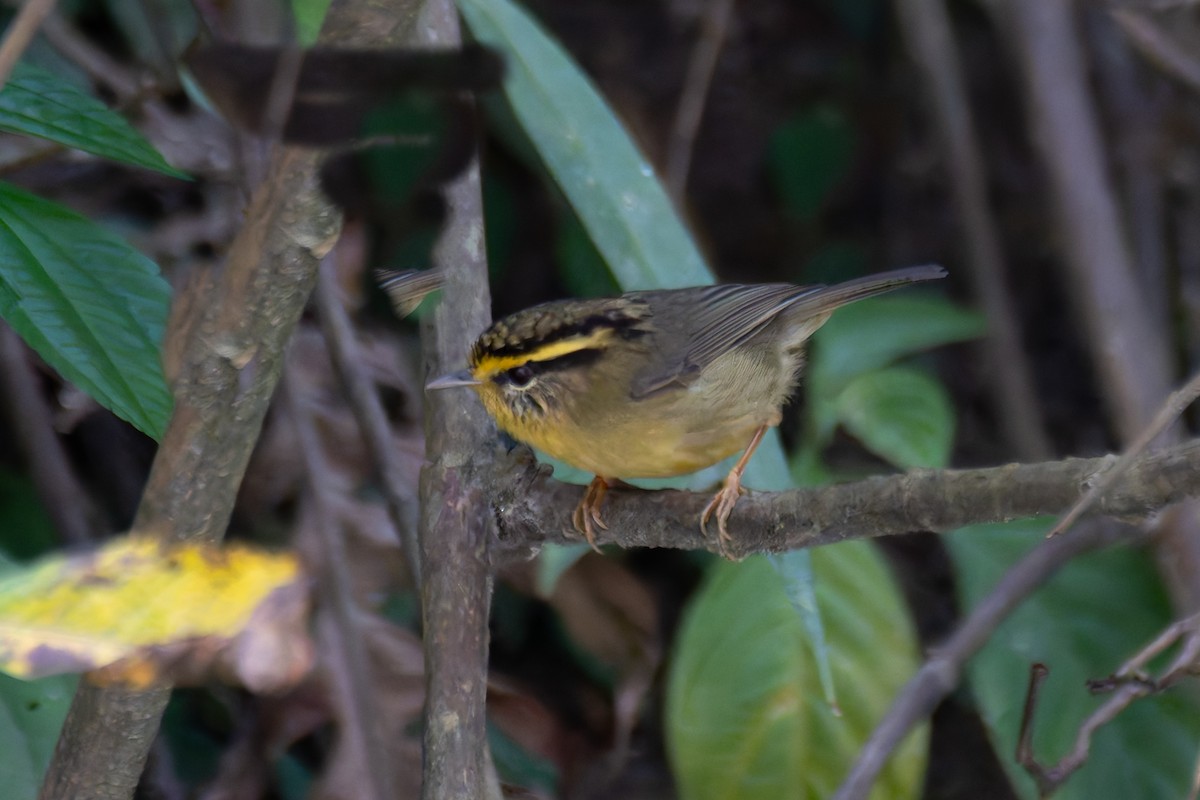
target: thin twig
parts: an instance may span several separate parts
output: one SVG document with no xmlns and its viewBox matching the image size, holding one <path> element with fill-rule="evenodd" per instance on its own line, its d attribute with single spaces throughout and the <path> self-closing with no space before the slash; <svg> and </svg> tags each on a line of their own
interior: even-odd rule
<svg viewBox="0 0 1200 800">
<path fill-rule="evenodd" d="M 1068 561 L 1081 553 L 1137 534 L 1118 531 L 1113 525 L 1093 525 L 1048 540 L 1007 571 L 998 584 L 971 613 L 943 647 L 939 648 L 901 691 L 889 712 L 876 728 L 836 796 L 837 800 L 855 800 L 866 796 L 876 777 L 895 748 L 913 726 L 926 717 L 956 685 L 966 661 L 980 649 L 1003 619 L 1021 602 Z M 1196 376 L 1183 389 L 1170 395 L 1150 425 L 1140 432 L 1127 452 L 1110 467 L 1098 473 L 1089 490 L 1076 499 L 1064 520 L 1078 518 L 1103 497 L 1111 497 L 1122 479 L 1129 476 L 1132 463 L 1145 463 L 1144 450 L 1182 411 L 1200 391 L 1200 376 Z M 1160 637 L 1149 645 L 1147 653 L 1164 647 Z M 1032 718 L 1032 710 L 1027 705 L 1027 717 Z M 1098 716 L 1093 722 L 1098 726 L 1103 721 Z M 1061 523 L 1055 529 L 1069 527 Z M 1051 547 L 1062 542 L 1062 548 Z"/>
<path fill-rule="evenodd" d="M 320 323 L 334 368 L 343 386 L 368 450 L 380 474 L 388 513 L 400 541 L 412 586 L 420 591 L 420 555 L 415 526 L 416 511 L 413 501 L 413 487 L 406 485 L 395 452 L 386 415 L 375 387 L 365 373 L 352 326 L 340 297 L 333 270 L 335 266 L 331 256 L 324 259 L 319 274 L 315 299 Z"/>
<path fill-rule="evenodd" d="M 989 204 L 986 172 L 962 77 L 962 67 L 943 0 L 897 0 L 896 9 L 908 42 L 909 53 L 917 63 L 929 91 L 934 116 L 946 146 L 946 155 L 956 207 L 962 216 L 963 233 L 969 254 L 968 267 L 974 293 L 988 320 L 988 334 L 984 342 L 994 402 L 1006 440 L 1021 460 L 1044 460 L 1053 454 L 1043 426 L 1031 369 L 1016 321 L 1017 317 L 1004 282 L 1004 261 L 1000 240 Z"/>
<path fill-rule="evenodd" d="M 1043 766 L 1033 754 L 1031 742 L 1034 710 L 1037 700 L 1037 688 L 1048 672 L 1044 665 L 1034 664 L 1017 753 L 1017 760 L 1035 780 L 1043 797 L 1053 793 L 1075 772 L 1085 764 L 1090 755 L 1090 745 L 1095 733 L 1114 719 L 1137 700 L 1164 691 L 1195 670 L 1200 653 L 1200 639 L 1196 628 L 1200 615 L 1194 615 L 1171 626 L 1127 663 L 1128 672 L 1115 674 L 1111 679 L 1088 682 L 1093 692 L 1111 692 L 1111 696 L 1082 722 L 1070 752 L 1054 765 Z M 1185 641 L 1180 651 L 1158 679 L 1150 679 L 1141 674 L 1141 668 L 1163 649 L 1182 637 Z"/>
<path fill-rule="evenodd" d="M 44 20 L 54 7 L 56 0 L 27 0 L 7 28 L 3 41 L 0 41 L 0 89 L 5 85 L 15 65 L 30 43 Z"/>
<path fill-rule="evenodd" d="M 735 0 L 707 0 L 703 9 L 699 36 L 693 48 L 683 88 L 672 126 L 668 144 L 665 182 L 669 193 L 678 206 L 683 201 L 695 142 L 715 68 L 725 39 Z"/>
<path fill-rule="evenodd" d="M 1144 677 L 1145 669 L 1150 661 L 1163 652 L 1186 634 L 1195 634 L 1200 624 L 1200 613 L 1174 623 L 1166 628 L 1153 640 L 1118 669 L 1115 674 L 1115 678 Z M 1193 635 L 1193 642 L 1197 641 Z"/>
<path fill-rule="evenodd" d="M 1139 433 L 1122 454 L 1112 465 L 1048 533 L 1048 537 L 1058 535 L 1075 523 L 1104 493 L 1108 491 L 1137 460 L 1151 443 L 1170 427 L 1196 398 L 1200 396 L 1200 373 L 1196 373 L 1181 389 L 1172 393 L 1150 423 Z"/>
<path fill-rule="evenodd" d="M 48 15 L 42 25 L 42 32 L 48 42 L 62 55 L 86 72 L 91 79 L 108 88 L 113 94 L 119 104 L 125 104 L 144 94 L 144 88 L 136 73 L 119 62 L 78 32 L 61 13 L 55 12 Z"/>
<path fill-rule="evenodd" d="M 301 396 L 290 369 L 285 369 L 282 381 L 282 398 L 290 410 L 299 451 L 307 474 L 308 491 L 305 496 L 313 511 L 322 560 L 317 570 L 320 579 L 321 595 L 328 601 L 332 616 L 328 631 L 332 638 L 331 658 L 340 663 L 340 680 L 335 681 L 337 690 L 345 695 L 341 704 L 347 734 L 357 745 L 352 751 L 362 753 L 366 784 L 372 800 L 388 800 L 394 796 L 391 763 L 383 740 L 378 735 L 382 728 L 376 714 L 377 705 L 371 699 L 374 685 L 361 629 L 357 622 L 358 608 L 353 596 L 353 577 L 349 570 L 343 532 L 333 507 L 336 501 L 329 495 L 333 474 L 318 439 L 309 405 Z"/>
<path fill-rule="evenodd" d="M 1085 53 L 1080 44 L 1075 4 L 1029 0 L 1004 0 L 996 5 L 1003 10 L 1023 75 L 1035 143 L 1047 174 L 1072 300 L 1083 321 L 1083 341 L 1088 347 L 1112 424 L 1123 445 L 1134 440 L 1161 407 L 1162 399 L 1173 389 L 1174 378 L 1165 320 L 1152 314 L 1131 255 L 1103 141 Z M 1190 506 L 1187 514 L 1168 514 L 1156 522 L 1155 559 L 1175 604 L 1183 614 L 1200 609 L 1200 540 L 1186 521 L 1194 517 L 1198 509 Z"/>
<path fill-rule="evenodd" d="M 860 800 L 867 797 L 875 780 L 896 748 L 919 722 L 926 718 L 958 686 L 964 666 L 987 642 L 996 629 L 1015 608 L 1067 563 L 1080 554 L 1119 542 L 1130 542 L 1141 536 L 1139 530 L 1114 523 L 1097 521 L 1040 544 L 1009 569 L 984 599 L 976 606 L 944 644 L 934 650 L 924 664 L 900 691 L 888 712 L 872 732 L 850 772 L 834 796 L 834 800 Z"/>
<path fill-rule="evenodd" d="M 1138 268 L 1140 284 L 1145 288 L 1148 312 L 1163 320 L 1173 315 L 1170 296 L 1173 284 L 1172 263 L 1181 263 L 1179 254 L 1170 252 L 1167 235 L 1167 184 L 1169 180 L 1162 167 L 1166 133 L 1165 116 L 1168 106 L 1160 92 L 1148 91 L 1147 73 L 1113 17 L 1098 7 L 1085 7 L 1083 14 L 1099 89 L 1106 99 L 1107 123 L 1112 131 L 1109 137 L 1130 232 L 1134 261 Z"/>
<path fill-rule="evenodd" d="M 28 466 L 38 498 L 65 543 L 79 545 L 94 538 L 95 508 L 71 465 L 62 443 L 54 428 L 52 416 L 37 385 L 37 377 L 29 361 L 24 343 L 11 328 L 0 321 L 0 398 L 7 407 L 19 449 Z"/>
<path fill-rule="evenodd" d="M 1028 686 L 1021 719 L 1015 756 L 1016 761 L 1033 774 L 1033 768 L 1036 764 L 1032 741 L 1034 719 L 1041 691 L 1049 674 L 1048 668 L 1043 663 L 1035 663 L 1031 666 Z M 1039 790 L 1044 794 L 1043 787 L 1039 780 Z M 1035 774 L 1035 780 L 1039 777 Z"/>
<path fill-rule="evenodd" d="M 1111 12 L 1113 16 L 1135 49 L 1144 57 L 1169 76 L 1181 82 L 1191 90 L 1200 92 L 1200 61 L 1196 58 L 1194 50 L 1186 47 L 1173 39 L 1154 22 L 1143 14 L 1128 9 L 1119 9 Z"/>
</svg>

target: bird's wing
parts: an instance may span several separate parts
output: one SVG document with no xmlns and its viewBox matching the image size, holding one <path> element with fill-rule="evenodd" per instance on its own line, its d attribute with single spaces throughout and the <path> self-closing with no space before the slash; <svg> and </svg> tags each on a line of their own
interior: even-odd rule
<svg viewBox="0 0 1200 800">
<path fill-rule="evenodd" d="M 781 312 L 801 298 L 825 289 L 824 285 L 800 286 L 789 284 L 728 284 L 686 289 L 636 293 L 648 301 L 653 312 L 652 324 L 669 343 L 671 332 L 683 337 L 688 344 L 676 354 L 666 354 L 635 377 L 631 387 L 631 397 L 641 399 L 674 387 L 684 387 L 693 382 L 703 369 L 732 347 L 742 344 L 759 332 Z M 679 297 L 678 292 L 692 292 L 694 297 Z"/>
</svg>

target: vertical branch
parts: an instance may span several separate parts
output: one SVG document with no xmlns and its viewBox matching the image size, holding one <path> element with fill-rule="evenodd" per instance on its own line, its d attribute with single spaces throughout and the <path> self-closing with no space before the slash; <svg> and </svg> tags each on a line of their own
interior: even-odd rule
<svg viewBox="0 0 1200 800">
<path fill-rule="evenodd" d="M 422 471 L 420 537 L 422 556 L 422 590 L 426 672 L 426 701 L 424 735 L 423 798 L 443 800 L 487 797 L 487 774 L 485 711 L 489 611 L 492 581 L 488 544 L 492 529 L 480 474 L 490 463 L 485 449 L 492 427 L 480 405 L 468 393 L 434 392 L 426 402 L 427 467 Z M 444 299 L 424 328 L 423 345 L 426 362 L 434 375 L 462 367 L 471 342 L 491 318 L 479 173 L 477 161 L 445 191 L 450 214 L 434 252 L 436 266 L 445 273 Z M 459 43 L 458 21 L 452 0 L 428 0 L 418 30 L 427 32 L 427 44 L 451 45 Z"/>
<path fill-rule="evenodd" d="M 27 465 L 39 498 L 61 539 L 67 544 L 79 545 L 94 539 L 93 528 L 97 523 L 97 512 L 71 464 L 63 443 L 55 430 L 51 412 L 39 391 L 35 371 L 29 359 L 26 347 L 16 333 L 4 323 L 0 323 L 0 411 L 6 411 L 11 418 L 17 446 Z"/>
<path fill-rule="evenodd" d="M 1074 17 L 1076 3 L 1035 0 L 1003 0 L 1000 4 L 1011 24 L 1013 42 L 1023 74 L 1037 148 L 1049 177 L 1072 295 L 1085 325 L 1085 332 L 1115 425 L 1123 440 L 1132 439 L 1172 387 L 1163 331 L 1150 321 L 1142 288 L 1136 279 L 1109 171 Z"/>
<path fill-rule="evenodd" d="M 375 387 L 361 366 L 357 343 L 352 325 L 338 292 L 332 260 L 326 259 L 326 264 L 320 269 L 315 299 L 320 323 L 331 360 L 363 435 L 365 445 L 379 471 L 388 514 L 399 538 L 409 578 L 414 590 L 420 590 L 419 545 L 412 520 L 415 516 L 410 487 L 405 487 L 382 402 Z"/>
<path fill-rule="evenodd" d="M 299 318 L 314 281 L 319 253 L 312 250 L 333 240 L 340 219 L 319 194 L 316 154 L 284 149 L 273 160 L 268 178 L 252 201 L 245 225 L 234 243 L 219 281 L 207 297 L 183 297 L 176 301 L 210 309 L 183 346 L 182 369 L 174 385 L 175 409 L 154 462 L 134 526 L 169 539 L 220 539 L 227 525 L 239 485 L 279 376 L 284 345 Z M 93 687 L 85 680 L 80 686 L 56 748 L 40 795 L 46 800 L 82 797 L 124 799 L 132 797 L 170 689 L 137 692 Z"/>
<path fill-rule="evenodd" d="M 908 44 L 910 55 L 917 63 L 928 88 L 934 116 L 947 149 L 947 157 L 956 209 L 960 211 L 969 258 L 969 274 L 975 295 L 987 316 L 989 332 L 984 344 L 995 403 L 1005 438 L 1023 460 L 1044 460 L 1052 456 L 1042 423 L 1030 366 L 1018 330 L 1015 313 L 1004 283 L 1004 263 L 999 236 L 988 204 L 985 168 L 961 76 L 961 65 L 943 0 L 897 0 L 896 7 Z"/>
</svg>

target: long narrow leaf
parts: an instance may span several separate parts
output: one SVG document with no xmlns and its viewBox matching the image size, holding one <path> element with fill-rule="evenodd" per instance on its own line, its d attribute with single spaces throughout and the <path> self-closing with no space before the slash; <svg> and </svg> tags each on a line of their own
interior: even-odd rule
<svg viewBox="0 0 1200 800">
<path fill-rule="evenodd" d="M 687 231 L 679 221 L 649 162 L 642 156 L 610 108 L 568 54 L 527 13 L 507 0 L 459 0 L 459 8 L 476 38 L 505 54 L 507 71 L 504 91 L 512 110 L 624 289 L 668 288 L 711 283 L 713 278 Z"/>
<path fill-rule="evenodd" d="M 157 439 L 163 431 L 172 405 L 160 363 L 160 348 L 171 292 L 155 264 L 109 231 L 59 205 L 27 193 L 8 184 L 0 183 L 0 314 L 51 366 L 114 413 Z"/>
<path fill-rule="evenodd" d="M 508 69 L 504 87 L 506 101 L 551 175 L 555 179 L 623 289 L 665 288 L 712 283 L 713 277 L 650 167 L 607 104 L 572 59 L 529 15 L 508 0 L 459 0 L 459 8 L 476 38 L 504 53 Z M 832 695 L 828 649 L 817 603 L 810 554 L 805 551 L 789 556 L 785 578 L 794 598 L 819 667 L 819 683 L 827 695 Z M 760 446 L 746 473 L 746 485 L 763 490 L 781 490 L 791 485 L 789 469 L 777 435 L 773 430 Z M 851 556 L 830 547 L 830 561 L 838 562 Z M 856 601 L 853 594 L 837 601 L 851 608 Z M 860 558 L 875 558 L 869 550 Z"/>
</svg>

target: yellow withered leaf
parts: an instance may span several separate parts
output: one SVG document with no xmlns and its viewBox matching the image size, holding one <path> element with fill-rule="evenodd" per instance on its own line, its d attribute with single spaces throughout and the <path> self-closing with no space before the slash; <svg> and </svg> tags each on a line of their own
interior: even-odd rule
<svg viewBox="0 0 1200 800">
<path fill-rule="evenodd" d="M 296 558 L 289 554 L 269 553 L 238 545 L 165 544 L 148 537 L 131 536 L 112 541 L 87 554 L 55 555 L 0 579 L 0 670 L 19 678 L 32 678 L 67 672 L 87 672 L 90 681 L 144 687 L 163 681 L 193 683 L 216 677 L 237 681 L 256 691 L 273 691 L 292 685 L 306 673 L 312 661 L 312 647 L 306 631 L 308 588 Z"/>
</svg>

